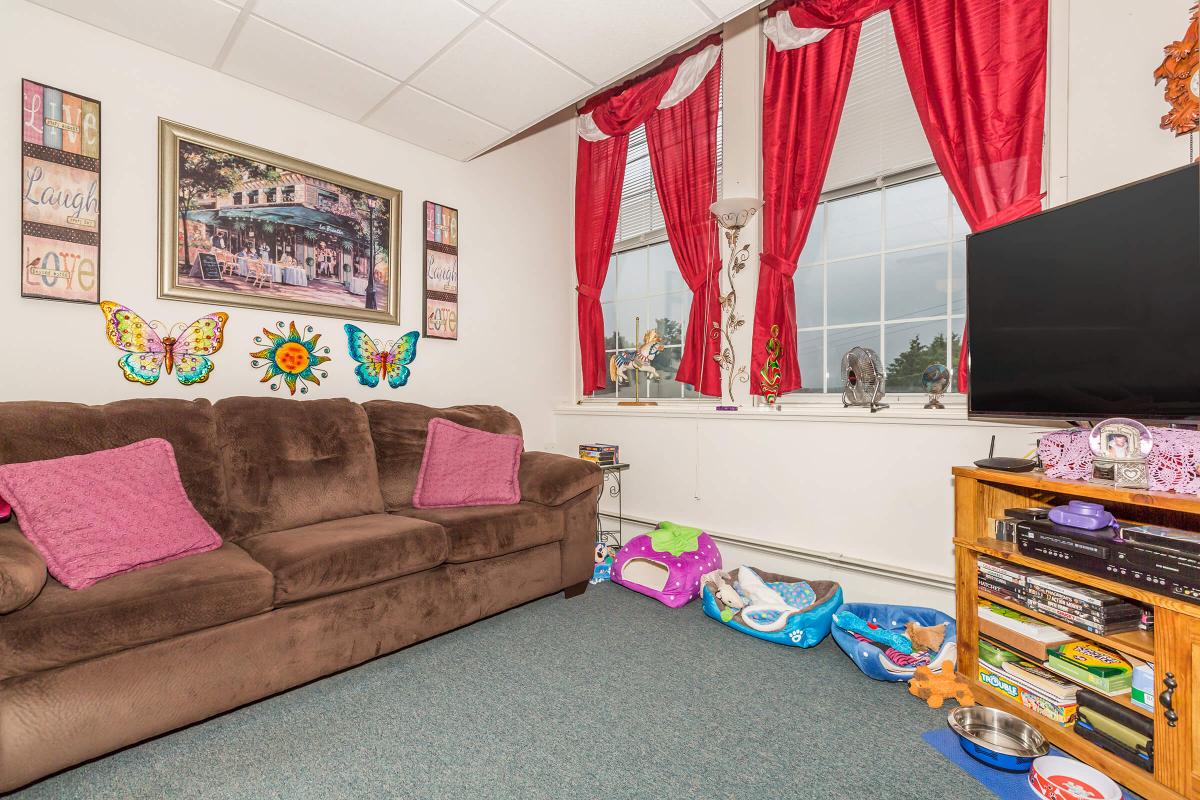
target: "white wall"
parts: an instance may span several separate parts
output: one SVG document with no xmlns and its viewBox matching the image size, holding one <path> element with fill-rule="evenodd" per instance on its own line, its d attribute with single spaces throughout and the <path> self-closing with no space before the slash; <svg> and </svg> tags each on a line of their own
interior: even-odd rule
<svg viewBox="0 0 1200 800">
<path fill-rule="evenodd" d="M 269 92 L 19 0 L 0 2 L 0 97 L 6 98 L 11 124 L 0 125 L 0 184 L 13 189 L 0 193 L 0 252 L 9 256 L 8 279 L 0 283 L 0 399 L 74 400 L 95 403 L 130 397 L 218 397 L 241 394 L 273 395 L 249 364 L 254 335 L 289 315 L 232 307 L 224 346 L 208 383 L 186 388 L 167 375 L 152 388 L 126 382 L 115 365 L 119 353 L 106 341 L 99 307 L 20 298 L 17 290 L 19 227 L 18 194 L 20 138 L 17 122 L 21 78 L 29 78 L 98 99 L 102 104 L 102 297 L 123 302 L 149 319 L 186 323 L 219 306 L 157 300 L 157 120 L 160 116 L 402 189 L 404 193 L 400 327 L 362 324 L 369 334 L 386 340 L 422 325 L 422 202 L 429 199 L 459 208 L 461 217 L 461 328 L 458 342 L 421 340 L 408 386 L 370 390 L 356 383 L 338 318 L 296 318 L 314 325 L 334 349 L 329 378 L 308 397 L 386 398 L 437 405 L 486 402 L 505 406 L 522 418 L 529 447 L 542 448 L 553 441 L 551 408 L 571 397 L 571 379 L 561 366 L 570 359 L 572 306 L 561 301 L 573 283 L 572 218 L 573 129 L 564 123 L 464 165 Z"/>
<path fill-rule="evenodd" d="M 952 466 L 982 458 L 994 433 L 999 454 L 1022 456 L 1031 451 L 1040 427 L 967 421 L 962 407 L 927 412 L 913 398 L 891 399 L 894 407 L 873 415 L 864 410 L 807 406 L 791 400 L 781 414 L 746 407 L 736 414 L 714 414 L 711 401 L 688 408 L 622 409 L 585 404 L 560 408 L 557 417 L 558 444 L 563 453 L 588 440 L 618 443 L 632 468 L 624 477 L 625 512 L 645 521 L 664 519 L 703 527 L 718 536 L 728 564 L 748 563 L 808 577 L 841 579 L 851 600 L 924 603 L 952 611 Z M 1187 163 L 1188 144 L 1157 128 L 1166 107 L 1152 77 L 1165 44 L 1183 35 L 1191 0 L 1167 0 L 1133 4 L 1118 0 L 1052 0 L 1047 185 L 1051 203 L 1074 199 Z M 726 27 L 726 101 L 726 195 L 761 192 L 756 158 L 759 148 L 757 119 L 760 88 L 745 90 L 758 73 L 763 45 L 752 13 Z M 758 265 L 755 258 L 739 279 L 747 314 L 751 312 Z M 737 343 L 741 354 L 749 352 L 749 340 Z"/>
</svg>

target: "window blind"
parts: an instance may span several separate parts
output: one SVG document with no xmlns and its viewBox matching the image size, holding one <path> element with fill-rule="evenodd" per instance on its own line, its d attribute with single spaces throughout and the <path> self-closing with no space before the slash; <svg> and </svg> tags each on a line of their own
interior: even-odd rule
<svg viewBox="0 0 1200 800">
<path fill-rule="evenodd" d="M 649 156 L 648 145 L 644 126 L 640 126 L 629 134 L 628 152 L 614 247 L 621 250 L 623 245 L 640 244 L 665 237 L 665 224 L 655 189 Z M 720 197 L 723 154 L 723 90 L 722 86 L 718 116 L 716 165 L 717 173 L 717 196 Z"/>
<path fill-rule="evenodd" d="M 866 20 L 863 24 L 845 104 L 823 190 L 831 191 L 933 163 L 933 158 L 908 87 L 891 23 L 890 13 L 882 12 Z"/>
</svg>

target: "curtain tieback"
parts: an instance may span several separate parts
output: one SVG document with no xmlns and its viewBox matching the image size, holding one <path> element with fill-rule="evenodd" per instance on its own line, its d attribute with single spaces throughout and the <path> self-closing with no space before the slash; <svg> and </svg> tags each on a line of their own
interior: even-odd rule
<svg viewBox="0 0 1200 800">
<path fill-rule="evenodd" d="M 770 253 L 762 252 L 760 255 L 760 265 L 778 273 L 783 277 L 790 279 L 795 274 L 796 268 L 796 264 L 790 262 L 780 257 Z"/>
<path fill-rule="evenodd" d="M 576 285 L 576 290 L 579 295 L 589 298 L 598 302 L 601 298 L 601 294 L 600 290 L 588 286 L 580 285 Z"/>
</svg>

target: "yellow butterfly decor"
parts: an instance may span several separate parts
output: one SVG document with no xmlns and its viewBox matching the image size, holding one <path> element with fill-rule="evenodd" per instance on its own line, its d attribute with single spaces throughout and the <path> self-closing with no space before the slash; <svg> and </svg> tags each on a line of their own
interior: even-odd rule
<svg viewBox="0 0 1200 800">
<path fill-rule="evenodd" d="M 127 353 L 116 361 L 128 381 L 151 385 L 159 380 L 164 364 L 168 375 L 174 371 L 180 383 L 186 385 L 205 382 L 215 367 L 210 357 L 222 348 L 225 325 L 229 317 L 227 313 L 219 311 L 201 317 L 189 325 L 178 323 L 169 329 L 158 320 L 148 322 L 128 307 L 112 301 L 101 301 L 100 307 L 105 319 L 107 337 L 114 346 Z"/>
</svg>

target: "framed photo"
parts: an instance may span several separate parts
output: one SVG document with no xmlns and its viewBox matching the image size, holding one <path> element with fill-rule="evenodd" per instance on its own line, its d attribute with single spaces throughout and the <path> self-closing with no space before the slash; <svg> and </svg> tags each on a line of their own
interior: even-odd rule
<svg viewBox="0 0 1200 800">
<path fill-rule="evenodd" d="M 30 80 L 22 80 L 22 135 L 20 275 L 21 297 L 89 303 L 100 302 L 100 105 L 99 101 Z"/>
<path fill-rule="evenodd" d="M 1089 434 L 1089 445 L 1095 459 L 1107 461 L 1129 461 L 1144 460 L 1150 453 L 1153 443 L 1153 435 L 1143 424 L 1131 419 L 1118 417 L 1104 420 L 1097 424 Z"/>
<path fill-rule="evenodd" d="M 424 337 L 456 340 L 458 336 L 459 258 L 459 223 L 457 210 L 431 201 L 424 201 Z"/>
<path fill-rule="evenodd" d="M 160 298 L 252 307 L 302 315 L 314 315 L 399 324 L 399 308 L 401 191 L 159 118 L 159 294 Z"/>
</svg>

